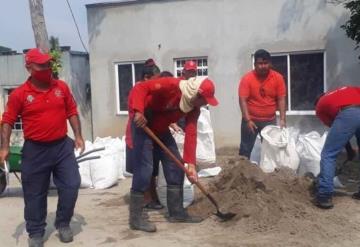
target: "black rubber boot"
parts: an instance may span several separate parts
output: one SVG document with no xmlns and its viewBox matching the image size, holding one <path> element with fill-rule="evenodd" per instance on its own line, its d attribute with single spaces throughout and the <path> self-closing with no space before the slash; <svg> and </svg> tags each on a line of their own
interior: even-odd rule
<svg viewBox="0 0 360 247">
<path fill-rule="evenodd" d="M 353 199 L 360 200 L 360 191 L 357 192 L 352 195 L 352 197 Z"/>
<path fill-rule="evenodd" d="M 167 204 L 169 215 L 169 219 L 168 217 L 169 222 L 173 222 L 174 223 L 178 222 L 183 223 L 198 223 L 202 221 L 203 219 L 197 216 L 190 216 L 187 212 L 185 208 L 183 206 L 183 187 L 178 185 L 168 185 L 167 188 Z"/>
<path fill-rule="evenodd" d="M 61 227 L 58 229 L 59 237 L 60 241 L 64 243 L 68 243 L 73 241 L 73 233 L 70 227 L 68 226 L 66 227 Z"/>
<path fill-rule="evenodd" d="M 322 209 L 330 209 L 334 207 L 334 206 L 332 202 L 332 198 L 330 197 L 317 197 L 315 200 L 315 206 L 316 206 Z"/>
<path fill-rule="evenodd" d="M 29 238 L 28 241 L 28 246 L 31 247 L 43 247 L 44 245 L 43 241 L 43 237 L 32 237 L 34 238 Z"/>
<path fill-rule="evenodd" d="M 130 194 L 130 201 L 129 212 L 130 210 L 129 219 L 129 225 L 132 230 L 139 230 L 147 232 L 155 232 L 156 230 L 156 226 L 152 223 L 149 222 L 144 216 L 143 211 L 144 195 L 143 193 L 131 191 Z"/>
</svg>

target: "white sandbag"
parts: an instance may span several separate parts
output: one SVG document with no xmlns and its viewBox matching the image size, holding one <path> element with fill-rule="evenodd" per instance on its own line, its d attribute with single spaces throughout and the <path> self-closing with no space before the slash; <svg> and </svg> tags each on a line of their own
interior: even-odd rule
<svg viewBox="0 0 360 247">
<path fill-rule="evenodd" d="M 201 111 L 197 125 L 197 139 L 196 160 L 197 164 L 212 164 L 216 162 L 215 146 L 213 129 L 211 124 L 210 111 L 202 106 Z"/>
<path fill-rule="evenodd" d="M 184 141 L 185 137 L 183 132 L 172 132 L 172 135 L 177 145 L 178 150 L 181 156 L 183 155 Z"/>
<path fill-rule="evenodd" d="M 126 169 L 126 144 L 125 137 L 124 135 L 121 139 L 122 143 L 122 147 L 120 151 L 120 172 L 119 170 L 120 175 L 118 176 L 122 176 L 121 175 L 125 178 L 126 177 L 131 177 L 132 175 L 132 174 L 127 172 Z"/>
<path fill-rule="evenodd" d="M 319 175 L 320 170 L 320 166 L 321 152 L 323 148 L 326 139 L 327 133 L 326 131 L 321 137 L 317 131 L 312 131 L 312 132 L 305 134 L 299 136 L 297 144 L 296 149 L 299 155 L 301 162 L 298 170 L 298 174 L 302 176 L 307 173 L 311 173 L 315 176 Z"/>
<path fill-rule="evenodd" d="M 338 176 L 335 176 L 333 179 L 333 184 L 335 188 L 343 189 L 347 187 L 341 182 L 341 181 Z"/>
<path fill-rule="evenodd" d="M 261 139 L 260 135 L 257 135 L 255 143 L 250 156 L 250 161 L 255 164 L 258 165 L 260 164 L 261 156 Z"/>
<path fill-rule="evenodd" d="M 157 180 L 157 188 L 156 188 L 158 195 L 160 201 L 162 205 L 166 206 L 167 204 L 167 194 L 166 189 L 167 191 L 167 185 L 164 174 L 161 162 L 160 161 L 159 170 L 159 174 Z M 184 185 L 183 189 L 184 193 L 184 199 L 183 206 L 186 207 L 190 205 L 193 202 L 194 198 L 194 185 L 192 185 L 185 175 L 184 181 Z M 173 137 L 177 145 L 180 154 L 183 154 L 184 138 L 184 133 L 174 132 L 172 132 Z"/>
<path fill-rule="evenodd" d="M 263 139 L 261 147 L 261 155 L 260 166 L 263 171 L 268 173 L 273 172 L 276 168 L 281 167 L 287 167 L 293 170 L 297 170 L 299 165 L 299 158 L 296 149 L 295 142 L 294 138 L 290 138 L 289 131 L 287 128 L 281 128 L 278 126 L 269 125 L 264 128 L 261 132 Z"/>
<path fill-rule="evenodd" d="M 203 169 L 198 172 L 198 177 L 201 178 L 217 176 L 221 171 L 222 170 L 221 167 L 214 167 L 210 168 L 207 168 Z"/>
<path fill-rule="evenodd" d="M 81 179 L 81 183 L 80 187 L 83 188 L 91 188 L 93 187 L 93 183 L 91 179 L 91 175 L 90 164 L 91 166 L 90 160 L 88 161 L 86 161 L 78 163 L 79 167 L 79 171 Z M 90 141 L 86 140 L 85 143 L 85 151 L 83 152 L 87 152 L 93 149 L 93 145 Z M 75 151 L 75 156 L 77 157 L 79 154 L 79 152 Z M 94 153 L 94 157 L 96 154 L 96 156 L 99 154 Z"/>
<path fill-rule="evenodd" d="M 113 155 L 114 162 L 115 162 L 118 169 L 118 179 L 125 179 L 123 171 L 125 168 L 125 162 L 124 158 L 125 146 L 123 140 L 117 137 L 118 138 L 112 138 L 110 142 L 108 143 L 110 150 L 110 151 Z"/>
<path fill-rule="evenodd" d="M 159 174 L 157 180 L 157 188 L 156 188 L 159 199 L 162 205 L 167 206 L 167 185 L 164 174 L 163 169 L 161 162 L 160 161 L 159 170 Z M 183 192 L 184 201 L 183 199 L 183 205 L 185 208 L 187 207 L 193 202 L 194 198 L 194 184 L 193 186 L 185 175 L 184 183 Z"/>
<path fill-rule="evenodd" d="M 101 157 L 100 159 L 92 160 L 90 162 L 90 171 L 93 184 L 95 189 L 103 189 L 108 188 L 116 184 L 118 180 L 119 176 L 119 141 L 114 139 L 110 137 L 101 138 L 97 137 L 93 144 L 93 148 L 105 147 L 105 150 L 96 153 L 96 155 L 100 155 Z"/>
</svg>

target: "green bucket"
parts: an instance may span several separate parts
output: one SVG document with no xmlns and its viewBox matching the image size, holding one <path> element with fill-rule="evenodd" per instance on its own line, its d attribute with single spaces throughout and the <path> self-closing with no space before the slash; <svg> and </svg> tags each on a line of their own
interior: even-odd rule
<svg viewBox="0 0 360 247">
<path fill-rule="evenodd" d="M 8 160 L 10 168 L 10 172 L 21 172 L 21 155 L 22 147 L 20 146 L 11 146 L 10 149 L 9 159 Z"/>
</svg>

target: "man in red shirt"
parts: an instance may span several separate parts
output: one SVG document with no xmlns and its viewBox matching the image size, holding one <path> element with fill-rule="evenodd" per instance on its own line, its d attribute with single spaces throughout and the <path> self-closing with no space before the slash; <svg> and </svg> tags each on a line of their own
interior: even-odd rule
<svg viewBox="0 0 360 247">
<path fill-rule="evenodd" d="M 144 204 L 145 209 L 154 210 L 159 210 L 163 208 L 161 204 L 157 195 L 156 188 L 156 179 L 158 175 L 159 171 L 159 160 L 157 160 L 155 154 L 154 156 L 153 175 L 148 190 L 144 192 Z M 131 127 L 131 121 L 129 120 L 133 118 L 134 113 L 129 111 L 129 119 L 127 123 L 125 139 L 126 143 L 126 171 L 133 174 L 132 168 L 133 164 L 133 160 L 132 156 L 133 154 L 132 150 Z M 148 59 L 145 63 L 145 65 L 142 72 L 142 76 L 141 80 L 135 83 L 143 83 L 151 79 L 159 78 L 158 68 L 153 59 Z M 132 95 L 130 92 L 128 99 L 128 104 L 132 106 Z"/>
<path fill-rule="evenodd" d="M 261 49 L 255 52 L 254 57 L 254 63 L 255 69 L 243 76 L 239 84 L 238 95 L 239 93 L 239 102 L 242 113 L 241 134 L 241 141 L 239 155 L 249 158 L 251 153 L 257 136 L 265 126 L 275 124 L 276 122 L 276 110 L 280 110 L 280 127 L 286 127 L 285 112 L 285 98 L 286 94 L 285 83 L 282 75 L 271 69 L 271 58 L 270 53 L 265 50 Z"/>
<path fill-rule="evenodd" d="M 320 170 L 317 183 L 317 191 L 315 203 L 319 208 L 328 209 L 333 208 L 332 195 L 334 190 L 333 179 L 335 175 L 336 163 L 336 157 L 353 136 L 356 135 L 357 139 L 360 140 L 360 87 L 350 87 L 342 87 L 327 93 L 320 97 L 316 105 L 316 115 L 326 126 L 330 127 L 323 149 L 321 153 Z M 360 200 L 360 193 L 358 192 L 353 195 L 353 198 Z"/>
<path fill-rule="evenodd" d="M 145 83 L 139 83 L 131 90 L 132 102 L 129 106 L 129 111 L 134 113 L 131 123 L 131 133 L 133 149 L 133 177 L 132 186 L 130 194 L 130 213 L 129 224 L 131 229 L 152 232 L 156 231 L 155 225 L 149 222 L 142 214 L 142 206 L 144 199 L 144 193 L 148 187 L 150 182 L 153 169 L 153 152 L 158 153 L 162 162 L 165 176 L 167 183 L 167 200 L 170 222 L 188 222 L 190 223 L 202 221 L 197 217 L 190 216 L 183 207 L 183 190 L 184 172 L 174 164 L 174 163 L 153 141 L 142 129 L 147 124 L 174 154 L 188 164 L 188 169 L 192 175 L 191 177 L 196 180 L 197 176 L 195 165 L 195 160 L 197 128 L 197 122 L 200 112 L 200 107 L 206 104 L 215 105 L 219 104 L 214 96 L 215 90 L 213 82 L 204 77 L 191 78 L 188 80 L 167 77 L 148 81 Z M 183 158 L 182 159 L 175 142 L 169 130 L 169 125 L 178 121 L 181 117 L 185 117 L 185 138 Z"/>
<path fill-rule="evenodd" d="M 76 103 L 67 85 L 63 81 L 53 79 L 50 64 L 51 56 L 35 48 L 28 51 L 25 56 L 25 67 L 31 75 L 25 82 L 11 93 L 2 119 L 0 159 L 0 165 L 7 159 L 9 152 L 9 145 L 12 128 L 19 115 L 22 119 L 25 141 L 22 152 L 21 172 L 23 193 L 24 193 L 26 229 L 29 235 L 29 246 L 43 246 L 43 237 L 45 232 L 47 209 L 47 196 L 51 173 L 58 191 L 58 202 L 55 222 L 55 226 L 59 233 L 59 237 L 62 242 L 72 242 L 73 234 L 69 226 L 74 210 L 80 184 L 80 175 L 74 153 L 74 148 L 79 149 L 81 154 L 84 149 L 84 143 L 81 133 L 81 128 Z M 75 142 L 67 136 L 67 118 L 75 134 Z"/>
</svg>

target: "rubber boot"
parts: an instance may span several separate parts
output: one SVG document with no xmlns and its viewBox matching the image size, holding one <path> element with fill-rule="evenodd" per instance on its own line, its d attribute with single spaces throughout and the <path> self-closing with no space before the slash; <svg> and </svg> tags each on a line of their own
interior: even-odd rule
<svg viewBox="0 0 360 247">
<path fill-rule="evenodd" d="M 149 222 L 144 216 L 143 212 L 144 194 L 140 192 L 136 192 L 132 191 L 130 193 L 130 199 L 129 212 L 130 210 L 129 219 L 129 225 L 132 230 L 139 230 L 147 232 L 155 232 L 156 230 L 156 226 L 152 223 Z"/>
<path fill-rule="evenodd" d="M 187 212 L 187 211 L 183 206 L 183 187 L 178 185 L 168 185 L 167 188 L 167 203 L 169 215 L 168 221 L 169 219 L 169 222 L 177 223 L 175 222 L 184 223 L 198 223 L 202 221 L 203 219 L 197 216 L 190 216 Z"/>
</svg>

